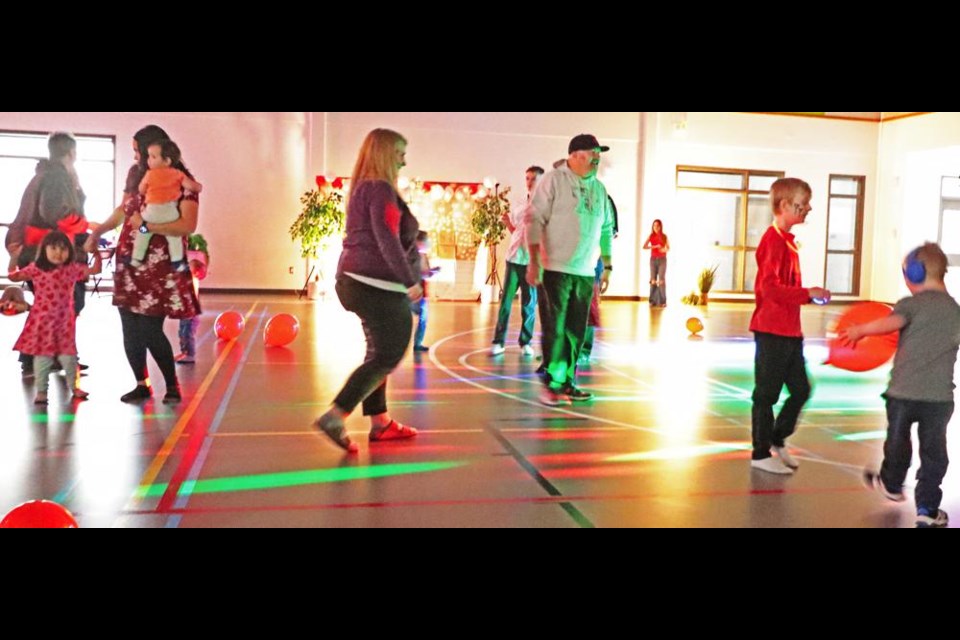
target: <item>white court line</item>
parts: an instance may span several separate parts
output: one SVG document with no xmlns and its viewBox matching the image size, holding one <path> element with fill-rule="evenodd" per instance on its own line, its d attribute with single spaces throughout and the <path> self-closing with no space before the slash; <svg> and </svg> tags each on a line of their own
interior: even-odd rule
<svg viewBox="0 0 960 640">
<path fill-rule="evenodd" d="M 547 407 L 538 401 L 534 401 L 484 385 L 458 374 L 441 363 L 436 355 L 436 350 L 446 342 L 474 333 L 490 331 L 489 326 L 453 334 L 436 342 L 430 347 L 429 355 L 431 362 L 450 377 L 469 385 L 502 397 L 543 410 L 548 410 L 564 415 L 581 418 L 600 423 L 661 435 L 676 435 L 673 430 L 641 426 L 557 407 Z M 458 363 L 462 366 L 484 376 L 512 380 L 517 379 L 506 376 L 500 376 L 489 371 L 480 369 L 469 364 L 467 360 L 475 354 L 483 352 L 490 352 L 488 347 L 464 353 L 459 357 Z M 698 438 L 693 440 L 688 437 L 680 442 L 699 443 L 704 443 L 716 445 L 726 445 L 730 443 Z"/>
<path fill-rule="evenodd" d="M 483 327 L 450 335 L 434 342 L 429 351 L 429 358 L 434 365 L 450 377 L 463 383 L 496 395 L 543 410 L 550 410 L 559 414 L 580 418 L 633 430 L 662 435 L 671 435 L 675 433 L 671 430 L 641 426 L 557 407 L 549 407 L 515 394 L 505 392 L 477 382 L 455 372 L 440 362 L 436 354 L 437 349 L 445 343 L 471 334 L 490 331 L 490 327 Z M 489 346 L 462 354 L 457 360 L 460 365 L 483 376 L 505 380 L 530 382 L 529 378 L 505 376 L 473 366 L 466 361 L 477 353 L 489 353 Z M 803 448 L 792 446 L 791 448 L 801 451 L 807 454 L 795 456 L 801 459 L 828 465 L 854 472 L 858 475 L 862 470 L 859 466 L 832 460 Z M 706 376 L 705 381 L 730 390 L 729 397 L 740 399 L 751 398 L 752 394 L 740 388 Z M 649 387 L 654 388 L 648 382 L 640 380 L 606 365 L 600 365 L 612 372 Z M 704 443 L 718 445 L 726 445 L 730 443 L 698 438 L 692 440 L 688 438 L 681 442 Z M 705 408 L 705 411 L 721 418 L 740 428 L 747 427 L 732 419 Z M 827 427 L 806 423 L 808 426 L 836 434 L 837 432 Z M 851 441 L 863 446 L 870 446 L 867 442 Z"/>
</svg>

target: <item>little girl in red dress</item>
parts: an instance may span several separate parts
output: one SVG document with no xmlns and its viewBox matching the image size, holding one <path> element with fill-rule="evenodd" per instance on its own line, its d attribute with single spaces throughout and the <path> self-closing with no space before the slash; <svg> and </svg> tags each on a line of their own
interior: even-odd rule
<svg viewBox="0 0 960 640">
<path fill-rule="evenodd" d="M 49 375 L 54 363 L 54 359 L 58 359 L 72 387 L 74 399 L 85 400 L 89 395 L 79 388 L 77 353 L 75 335 L 74 284 L 102 271 L 99 253 L 94 252 L 95 263 L 92 267 L 76 262 L 74 244 L 63 232 L 53 231 L 44 237 L 38 250 L 36 261 L 23 269 L 9 274 L 9 280 L 16 282 L 32 280 L 35 300 L 20 337 L 14 347 L 15 351 L 35 356 L 35 372 L 37 387 L 36 404 L 46 404 Z"/>
</svg>

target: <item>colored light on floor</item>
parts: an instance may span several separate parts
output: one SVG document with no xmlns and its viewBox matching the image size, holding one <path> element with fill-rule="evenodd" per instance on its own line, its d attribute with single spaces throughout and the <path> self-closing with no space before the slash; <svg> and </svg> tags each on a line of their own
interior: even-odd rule
<svg viewBox="0 0 960 640">
<path fill-rule="evenodd" d="M 368 479 L 440 471 L 466 465 L 467 461 L 439 462 L 377 465 L 358 467 L 330 469 L 323 469 L 198 480 L 184 482 L 178 495 L 222 493 L 280 488 Z M 139 488 L 138 498 L 161 497 L 167 489 L 166 482 Z"/>
<path fill-rule="evenodd" d="M 651 451 L 617 455 L 608 457 L 606 461 L 611 462 L 639 461 L 654 460 L 673 460 L 693 458 L 750 449 L 751 445 L 747 443 L 729 443 L 727 444 L 720 444 L 672 447 Z"/>
<path fill-rule="evenodd" d="M 886 430 L 875 431 L 861 432 L 852 434 L 838 435 L 834 439 L 838 441 L 856 441 L 879 440 L 885 439 L 887 434 Z"/>
</svg>

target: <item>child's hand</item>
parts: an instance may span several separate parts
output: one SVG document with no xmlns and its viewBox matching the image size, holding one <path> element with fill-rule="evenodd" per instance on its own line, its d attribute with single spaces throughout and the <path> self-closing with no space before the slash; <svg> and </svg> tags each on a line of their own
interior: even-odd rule
<svg viewBox="0 0 960 640">
<path fill-rule="evenodd" d="M 859 326 L 852 326 L 845 329 L 841 329 L 838 333 L 838 338 L 842 346 L 855 346 L 864 336 L 864 334 Z"/>
<path fill-rule="evenodd" d="M 831 292 L 825 288 L 817 287 L 812 287 L 808 289 L 808 294 L 811 299 L 815 299 L 822 300 L 826 303 L 830 302 L 831 298 Z"/>
</svg>

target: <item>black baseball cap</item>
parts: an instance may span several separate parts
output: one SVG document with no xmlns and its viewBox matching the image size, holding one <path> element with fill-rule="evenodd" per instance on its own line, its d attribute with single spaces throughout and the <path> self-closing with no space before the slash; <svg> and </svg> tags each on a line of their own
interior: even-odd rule
<svg viewBox="0 0 960 640">
<path fill-rule="evenodd" d="M 590 134 L 579 134 L 572 139 L 568 146 L 568 154 L 575 151 L 586 150 L 592 150 L 599 148 L 601 152 L 605 152 L 609 150 L 610 146 L 604 146 L 600 144 L 596 137 Z"/>
</svg>

